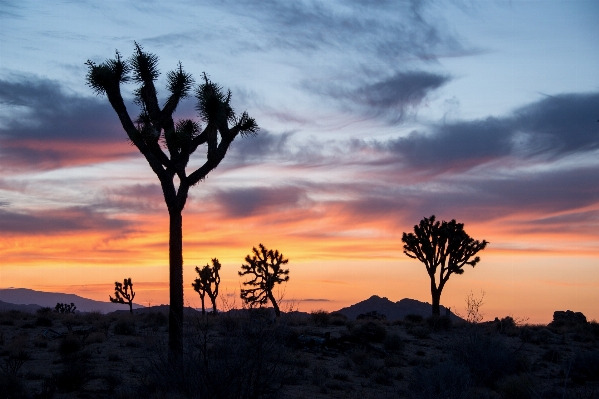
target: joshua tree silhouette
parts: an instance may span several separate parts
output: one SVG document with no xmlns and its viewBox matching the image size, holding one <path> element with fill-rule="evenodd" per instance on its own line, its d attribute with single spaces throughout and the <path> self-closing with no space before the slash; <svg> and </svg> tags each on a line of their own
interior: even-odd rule
<svg viewBox="0 0 599 399">
<path fill-rule="evenodd" d="M 414 233 L 403 233 L 402 239 L 404 252 L 408 257 L 416 259 L 424 263 L 431 280 L 432 308 L 432 315 L 440 315 L 440 299 L 441 293 L 451 274 L 464 274 L 463 266 L 467 264 L 473 267 L 481 260 L 477 255 L 473 260 L 469 260 L 487 246 L 487 241 L 480 241 L 472 239 L 463 229 L 464 225 L 453 220 L 449 222 L 444 221 L 438 222 L 433 214 L 430 218 L 423 218 L 418 225 L 414 225 Z M 438 284 L 436 282 L 438 269 L 439 273 Z"/>
<path fill-rule="evenodd" d="M 289 260 L 284 258 L 282 253 L 277 250 L 268 250 L 261 244 L 259 244 L 259 249 L 253 248 L 254 256 L 246 255 L 245 261 L 248 263 L 241 266 L 242 271 L 238 272 L 239 276 L 250 275 L 254 277 L 251 280 L 244 282 L 244 286 L 254 287 L 253 288 L 241 289 L 241 299 L 251 306 L 260 306 L 271 300 L 277 319 L 280 315 L 280 309 L 272 291 L 275 285 L 289 280 L 289 269 L 282 269 L 281 266 L 287 264 Z"/>
<path fill-rule="evenodd" d="M 237 116 L 230 105 L 231 91 L 226 92 L 204 74 L 202 81 L 195 90 L 199 115 L 205 126 L 202 131 L 199 123 L 192 120 L 181 120 L 175 123 L 173 114 L 182 99 L 187 98 L 194 85 L 193 77 L 184 71 L 180 62 L 176 69 L 167 74 L 167 88 L 170 93 L 161 110 L 154 83 L 159 75 L 157 56 L 144 51 L 140 45 L 135 42 L 135 51 L 129 60 L 123 60 L 117 50 L 115 58 L 98 64 L 88 60 L 87 84 L 99 95 L 106 95 L 130 141 L 137 147 L 159 179 L 170 217 L 169 236 L 169 270 L 170 292 L 169 327 L 169 356 L 173 359 L 178 358 L 183 352 L 182 330 L 183 324 L 183 268 L 182 245 L 182 212 L 187 199 L 189 188 L 202 180 L 221 162 L 234 139 L 239 135 L 253 135 L 259 130 L 256 121 L 245 112 Z M 135 92 L 135 102 L 142 108 L 135 124 L 130 117 L 121 94 L 121 84 L 130 81 L 139 85 Z M 188 175 L 186 171 L 190 156 L 199 146 L 207 144 L 207 159 L 203 165 Z M 175 176 L 179 186 L 175 187 Z"/>
<path fill-rule="evenodd" d="M 112 303 L 127 304 L 130 309 L 130 313 L 133 314 L 132 309 L 133 300 L 135 296 L 135 292 L 133 290 L 133 286 L 131 278 L 126 278 L 123 283 L 115 282 L 115 298 L 109 295 L 109 298 Z"/>
<path fill-rule="evenodd" d="M 200 295 L 202 306 L 202 314 L 205 315 L 205 305 L 204 298 L 207 293 L 212 303 L 213 311 L 212 310 L 213 315 L 217 315 L 217 310 L 216 299 L 218 295 L 220 280 L 219 272 L 221 265 L 217 258 L 213 258 L 212 261 L 213 266 L 211 267 L 207 264 L 201 270 L 197 265 L 195 269 L 199 276 L 192 284 L 193 288 Z"/>
</svg>

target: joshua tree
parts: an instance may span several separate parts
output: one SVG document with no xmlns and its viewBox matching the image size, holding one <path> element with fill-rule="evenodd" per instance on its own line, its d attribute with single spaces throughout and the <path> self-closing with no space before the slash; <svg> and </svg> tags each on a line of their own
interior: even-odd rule
<svg viewBox="0 0 599 399">
<path fill-rule="evenodd" d="M 469 260 L 487 246 L 487 241 L 480 241 L 472 239 L 463 229 L 464 225 L 453 220 L 449 222 L 444 221 L 440 222 L 435 220 L 435 215 L 422 219 L 419 225 L 414 226 L 414 233 L 403 233 L 402 239 L 404 252 L 408 257 L 416 259 L 424 263 L 431 280 L 432 308 L 432 315 L 440 316 L 440 299 L 441 293 L 451 274 L 464 274 L 463 265 L 469 265 L 473 267 L 481 260 L 477 255 L 473 260 Z M 439 269 L 438 285 L 436 275 Z"/>
<path fill-rule="evenodd" d="M 109 59 L 100 64 L 88 61 L 87 84 L 99 95 L 106 95 L 130 141 L 139 149 L 160 182 L 170 218 L 169 233 L 169 271 L 170 293 L 169 326 L 169 355 L 171 359 L 178 358 L 183 352 L 182 336 L 183 314 L 182 212 L 187 199 L 189 188 L 202 180 L 221 162 L 234 139 L 239 135 L 254 135 L 258 129 L 256 122 L 245 111 L 238 117 L 230 106 L 231 92 L 226 92 L 204 74 L 202 81 L 195 89 L 196 108 L 204 125 L 203 130 L 198 122 L 191 120 L 173 120 L 173 114 L 182 99 L 186 98 L 194 88 L 194 81 L 191 75 L 185 72 L 180 62 L 177 68 L 167 74 L 167 89 L 170 94 L 161 109 L 159 105 L 155 83 L 159 75 L 157 56 L 145 51 L 135 42 L 135 52 L 129 60 L 123 60 L 117 50 L 115 59 Z M 121 84 L 131 81 L 136 82 L 135 102 L 142 109 L 135 122 L 131 119 L 121 94 Z M 186 169 L 190 156 L 201 145 L 207 145 L 207 158 L 204 164 L 188 175 Z M 178 184 L 176 188 L 175 177 Z"/>
<path fill-rule="evenodd" d="M 217 258 L 213 258 L 212 261 L 213 266 L 211 268 L 208 264 L 201 269 L 196 266 L 195 269 L 199 276 L 192 284 L 193 288 L 200 295 L 202 306 L 202 315 L 205 315 L 205 307 L 204 298 L 207 293 L 212 303 L 213 311 L 213 315 L 217 315 L 217 310 L 216 299 L 218 295 L 220 280 L 219 272 L 221 265 Z"/>
<path fill-rule="evenodd" d="M 251 280 L 244 282 L 244 286 L 248 286 L 253 288 L 241 289 L 241 299 L 251 306 L 262 306 L 270 300 L 275 311 L 276 317 L 280 317 L 280 310 L 272 291 L 275 285 L 289 280 L 289 269 L 282 269 L 281 266 L 287 264 L 289 260 L 284 258 L 282 253 L 277 250 L 268 250 L 261 244 L 259 244 L 259 249 L 253 248 L 254 257 L 247 255 L 245 260 L 248 264 L 241 264 L 242 271 L 238 272 L 239 276 L 250 275 L 254 277 Z"/>
<path fill-rule="evenodd" d="M 75 313 L 76 307 L 73 302 L 69 304 L 63 303 L 57 303 L 55 307 L 54 312 L 58 313 L 63 314 Z"/>
<path fill-rule="evenodd" d="M 133 290 L 133 286 L 131 278 L 126 278 L 123 283 L 115 282 L 115 298 L 109 296 L 110 301 L 113 303 L 128 304 L 130 309 L 130 313 L 133 314 L 132 310 L 133 300 L 135 296 L 135 292 Z"/>
</svg>

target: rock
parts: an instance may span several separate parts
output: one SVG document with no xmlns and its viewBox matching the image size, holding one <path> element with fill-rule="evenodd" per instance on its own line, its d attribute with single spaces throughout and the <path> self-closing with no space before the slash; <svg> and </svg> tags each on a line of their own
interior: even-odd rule
<svg viewBox="0 0 599 399">
<path fill-rule="evenodd" d="M 569 310 L 565 311 L 555 311 L 553 317 L 553 321 L 548 325 L 552 327 L 568 326 L 572 326 L 582 324 L 586 324 L 587 320 L 583 313 L 579 312 L 575 312 Z"/>
</svg>

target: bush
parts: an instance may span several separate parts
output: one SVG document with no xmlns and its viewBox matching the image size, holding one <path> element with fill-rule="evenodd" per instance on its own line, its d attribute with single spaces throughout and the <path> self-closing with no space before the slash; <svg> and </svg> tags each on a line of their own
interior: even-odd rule
<svg viewBox="0 0 599 399">
<path fill-rule="evenodd" d="M 36 319 L 36 326 L 45 327 L 50 327 L 53 325 L 53 321 L 49 318 L 45 316 L 38 316 Z"/>
<path fill-rule="evenodd" d="M 330 314 L 331 320 L 331 324 L 337 326 L 342 326 L 346 324 L 348 319 L 346 315 L 336 312 L 334 312 Z"/>
<path fill-rule="evenodd" d="M 514 374 L 519 370 L 519 365 L 516 356 L 502 340 L 496 337 L 479 335 L 477 328 L 460 338 L 453 345 L 454 354 L 457 359 L 469 369 L 474 380 L 478 384 L 489 387 L 502 377 Z"/>
<path fill-rule="evenodd" d="M 6 373 L 0 373 L 0 397 L 5 398 L 24 399 L 28 397 L 23 381 L 15 375 Z"/>
<path fill-rule="evenodd" d="M 420 323 L 423 321 L 423 317 L 421 315 L 415 314 L 409 314 L 404 317 L 405 322 L 406 321 L 412 323 Z"/>
<path fill-rule="evenodd" d="M 368 342 L 383 342 L 386 336 L 387 331 L 385 326 L 373 321 L 371 321 L 364 323 L 359 323 L 354 326 L 351 331 L 351 334 L 359 338 Z"/>
<path fill-rule="evenodd" d="M 58 373 L 53 375 L 53 380 L 55 387 L 64 392 L 72 392 L 80 390 L 91 380 L 91 376 L 88 363 L 80 359 L 76 360 L 78 361 L 64 363 L 62 370 Z"/>
<path fill-rule="evenodd" d="M 68 336 L 64 338 L 60 341 L 59 348 L 59 352 L 62 357 L 66 357 L 79 351 L 82 349 L 82 344 L 80 340 L 76 337 L 72 335 L 68 335 Z"/>
<path fill-rule="evenodd" d="M 439 316 L 433 315 L 426 320 L 429 327 L 434 331 L 439 331 L 443 330 L 447 331 L 451 329 L 452 323 L 451 319 L 447 316 Z"/>
<path fill-rule="evenodd" d="M 599 380 L 599 351 L 593 350 L 594 351 L 581 352 L 577 353 L 574 358 L 571 365 L 571 377 L 573 382 L 580 384 L 582 384 L 588 381 L 595 381 Z"/>
<path fill-rule="evenodd" d="M 535 397 L 533 389 L 533 385 L 531 381 L 524 376 L 519 376 L 515 375 L 506 377 L 497 383 L 498 388 L 497 391 L 501 394 L 502 398 L 509 399 L 531 399 Z"/>
<path fill-rule="evenodd" d="M 117 321 L 114 327 L 114 334 L 119 335 L 134 335 L 136 331 L 134 321 L 127 318 L 124 318 Z"/>
<path fill-rule="evenodd" d="M 331 318 L 329 313 L 323 310 L 317 310 L 310 313 L 312 321 L 315 325 L 320 326 L 326 327 L 330 324 Z"/>
<path fill-rule="evenodd" d="M 227 322 L 228 331 L 210 345 L 204 345 L 210 332 L 202 324 L 198 324 L 197 336 L 188 336 L 189 342 L 183 343 L 186 349 L 194 348 L 197 350 L 186 350 L 180 363 L 169 362 L 166 353 L 158 352 L 148 359 L 149 365 L 147 371 L 148 377 L 145 384 L 137 389 L 138 394 L 155 397 L 170 397 L 169 394 L 192 398 L 237 399 L 274 397 L 283 385 L 293 380 L 296 368 L 287 361 L 290 357 L 284 345 L 288 332 L 284 326 L 271 323 L 270 318 L 253 317 L 239 318 L 237 323 Z M 156 345 L 161 348 L 166 345 Z"/>
<path fill-rule="evenodd" d="M 469 391 L 472 385 L 470 372 L 466 366 L 451 361 L 447 361 L 428 368 L 418 367 L 414 372 L 409 385 L 412 393 L 412 397 L 416 399 L 436 399 L 440 398 L 449 399 L 461 399 L 467 397 Z"/>
<path fill-rule="evenodd" d="M 403 347 L 403 343 L 399 335 L 395 333 L 391 333 L 393 334 L 387 334 L 383 342 L 384 348 L 385 350 L 392 351 L 400 351 Z"/>
</svg>

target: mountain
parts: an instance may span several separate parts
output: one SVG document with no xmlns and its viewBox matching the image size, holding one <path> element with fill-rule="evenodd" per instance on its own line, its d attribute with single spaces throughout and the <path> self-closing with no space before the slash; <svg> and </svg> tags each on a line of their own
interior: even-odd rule
<svg viewBox="0 0 599 399">
<path fill-rule="evenodd" d="M 38 309 L 42 308 L 41 306 L 33 304 L 29 304 L 25 305 L 21 304 L 16 304 L 0 301 L 0 312 L 15 310 L 28 313 L 35 313 Z"/>
<path fill-rule="evenodd" d="M 122 304 L 118 304 L 93 300 L 81 297 L 73 294 L 55 293 L 38 291 L 22 288 L 10 288 L 8 289 L 0 289 L 0 302 L 8 303 L 8 305 L 37 305 L 40 307 L 47 307 L 54 308 L 57 303 L 74 303 L 76 307 L 77 311 L 85 312 L 98 311 L 104 313 L 126 309 L 128 312 L 128 306 Z M 143 306 L 133 303 L 133 309 L 143 308 Z M 31 313 L 37 309 L 31 308 Z M 24 309 L 16 309 L 20 310 L 29 311 Z M 1 306 L 0 309 L 5 310 Z"/>
<path fill-rule="evenodd" d="M 426 318 L 432 315 L 432 305 L 428 303 L 412 299 L 406 298 L 396 302 L 391 301 L 385 297 L 382 298 L 376 295 L 374 295 L 367 299 L 345 308 L 338 310 L 338 312 L 353 320 L 360 314 L 375 311 L 386 316 L 387 320 L 403 320 L 407 314 L 416 314 Z M 451 319 L 455 321 L 462 319 L 450 312 Z M 441 305 L 441 315 L 446 315 L 446 308 Z"/>
</svg>

